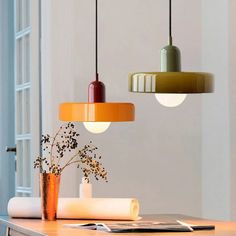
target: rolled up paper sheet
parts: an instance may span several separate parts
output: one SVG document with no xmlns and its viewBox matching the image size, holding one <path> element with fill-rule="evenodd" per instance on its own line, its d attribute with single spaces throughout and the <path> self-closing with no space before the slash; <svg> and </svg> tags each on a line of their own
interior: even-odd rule
<svg viewBox="0 0 236 236">
<path fill-rule="evenodd" d="M 139 215 L 139 203 L 137 199 L 119 198 L 87 198 L 82 199 L 78 198 L 59 198 L 58 203 L 57 218 L 62 219 L 104 219 L 111 220 L 137 220 Z M 8 213 L 10 217 L 17 218 L 41 218 L 41 202 L 40 198 L 26 197 L 14 197 L 9 200 L 8 205 Z"/>
</svg>

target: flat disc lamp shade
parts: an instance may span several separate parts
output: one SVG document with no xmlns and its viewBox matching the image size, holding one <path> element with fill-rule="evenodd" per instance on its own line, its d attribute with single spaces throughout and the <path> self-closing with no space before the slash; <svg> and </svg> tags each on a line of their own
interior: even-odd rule
<svg viewBox="0 0 236 236">
<path fill-rule="evenodd" d="M 59 116 L 60 120 L 65 121 L 70 121 L 91 122 L 121 122 L 134 121 L 135 117 L 135 109 L 133 104 L 131 103 L 110 103 L 105 102 L 101 103 L 64 103 L 60 104 L 59 112 Z"/>
<path fill-rule="evenodd" d="M 210 93 L 214 91 L 214 80 L 213 75 L 209 73 L 199 72 L 141 72 L 139 73 L 133 73 L 129 75 L 129 91 L 133 92 L 142 93 L 172 93 L 179 94 L 184 93 L 182 94 L 195 93 Z"/>
</svg>

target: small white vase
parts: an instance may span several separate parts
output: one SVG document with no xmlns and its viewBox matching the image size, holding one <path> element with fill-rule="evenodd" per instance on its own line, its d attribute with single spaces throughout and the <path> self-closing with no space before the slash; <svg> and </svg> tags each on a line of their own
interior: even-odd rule
<svg viewBox="0 0 236 236">
<path fill-rule="evenodd" d="M 82 181 L 80 185 L 80 198 L 92 198 L 92 184 L 88 182 L 84 176 L 82 179 Z"/>
</svg>

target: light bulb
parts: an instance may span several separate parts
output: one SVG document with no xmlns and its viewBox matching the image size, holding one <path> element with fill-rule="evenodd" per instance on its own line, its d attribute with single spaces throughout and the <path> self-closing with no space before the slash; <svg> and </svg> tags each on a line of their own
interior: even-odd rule
<svg viewBox="0 0 236 236">
<path fill-rule="evenodd" d="M 160 94 L 155 94 L 155 96 L 159 103 L 164 106 L 169 107 L 175 107 L 179 105 L 184 101 L 187 96 L 187 94 L 166 94 L 158 93 Z"/>
<path fill-rule="evenodd" d="M 87 130 L 92 133 L 97 134 L 105 132 L 109 127 L 111 123 L 112 122 L 83 122 L 84 125 Z"/>
</svg>

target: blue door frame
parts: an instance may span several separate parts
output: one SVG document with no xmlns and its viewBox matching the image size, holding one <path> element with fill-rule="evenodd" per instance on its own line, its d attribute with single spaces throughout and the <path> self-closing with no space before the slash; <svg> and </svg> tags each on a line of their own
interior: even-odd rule
<svg viewBox="0 0 236 236">
<path fill-rule="evenodd" d="M 0 0 L 0 215 L 7 215 L 7 205 L 8 201 L 15 193 L 15 159 L 13 153 L 8 153 L 4 150 L 6 146 L 14 146 L 15 144 L 14 134 L 15 128 L 14 101 L 14 0 Z"/>
</svg>

